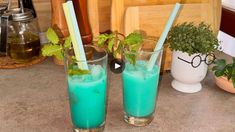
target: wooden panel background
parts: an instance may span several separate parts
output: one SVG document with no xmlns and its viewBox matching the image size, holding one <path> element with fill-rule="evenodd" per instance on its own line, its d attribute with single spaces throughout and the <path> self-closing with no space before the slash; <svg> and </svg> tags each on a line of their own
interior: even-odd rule
<svg viewBox="0 0 235 132">
<path fill-rule="evenodd" d="M 111 0 L 97 0 L 99 1 L 98 5 L 99 11 L 99 18 L 100 28 L 100 32 L 104 32 L 108 30 L 110 30 L 111 26 L 110 28 L 111 23 L 110 18 L 111 20 Z"/>
<path fill-rule="evenodd" d="M 95 0 L 87 0 L 91 3 L 89 7 L 88 12 L 92 15 L 99 14 L 99 16 L 98 17 L 94 16 L 99 19 L 99 25 L 98 27 L 100 32 L 104 32 L 108 30 L 110 30 L 110 23 L 111 5 L 111 0 L 97 0 L 98 6 L 98 12 L 100 13 L 92 12 L 95 10 L 91 7 L 95 6 L 91 4 L 97 3 L 93 1 Z M 46 31 L 47 29 L 51 24 L 51 1 L 49 0 L 33 0 L 36 12 L 37 12 L 39 24 L 41 31 Z M 13 7 L 17 7 L 17 0 L 12 0 L 13 4 L 12 5 Z M 5 0 L 0 0 L 0 2 L 3 2 Z M 94 19 L 94 17 L 91 18 Z M 93 2 L 95 3 L 92 3 Z"/>
<path fill-rule="evenodd" d="M 98 18 L 97 16 L 99 22 L 99 26 L 96 27 L 99 28 L 99 32 L 104 32 L 111 29 L 111 10 L 112 0 L 101 0 L 97 0 L 98 8 L 98 13 L 91 13 L 92 14 L 99 14 Z M 38 15 L 38 19 L 41 31 L 46 31 L 46 29 L 50 26 L 51 16 L 51 4 L 50 0 L 33 0 L 34 4 L 36 10 Z M 181 3 L 187 3 L 190 1 L 190 3 L 198 3 L 203 2 L 201 3 L 208 2 L 208 0 L 182 0 L 181 0 Z M 164 4 L 164 3 L 166 0 L 149 0 L 147 1 L 153 4 L 154 4 L 158 1 L 159 4 Z M 146 1 L 144 0 L 129 0 L 130 2 L 127 1 L 127 6 L 129 2 L 129 6 L 131 3 L 132 2 L 138 1 L 137 3 L 141 4 L 141 1 Z M 12 0 L 13 2 L 13 6 L 16 6 L 17 2 L 16 1 L 18 0 Z M 180 0 L 171 0 L 173 3 Z M 93 11 L 93 10 L 89 8 L 87 9 L 91 12 Z M 118 0 L 116 1 L 120 2 L 123 0 Z M 87 1 L 91 1 L 90 4 L 93 0 L 89 0 Z M 0 0 L 1 3 L 4 0 Z M 214 5 L 215 7 L 219 5 Z M 215 13 L 218 14 L 220 13 Z M 116 0 L 113 0 L 114 1 Z"/>
</svg>

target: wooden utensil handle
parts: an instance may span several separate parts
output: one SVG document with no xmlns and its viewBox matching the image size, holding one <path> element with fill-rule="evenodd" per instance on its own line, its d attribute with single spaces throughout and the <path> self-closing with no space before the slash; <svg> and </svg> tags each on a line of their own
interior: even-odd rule
<svg viewBox="0 0 235 132">
<path fill-rule="evenodd" d="M 83 44 L 90 44 L 92 41 L 92 35 L 90 26 L 88 17 L 87 6 L 87 0 L 72 0 L 74 5 L 76 15 L 80 31 L 82 38 Z"/>
<path fill-rule="evenodd" d="M 68 29 L 65 18 L 62 6 L 62 4 L 66 2 L 66 0 L 51 0 L 52 17 L 51 23 L 52 21 L 52 27 L 56 28 L 57 31 L 57 29 L 60 30 L 61 35 L 59 36 L 61 37 L 65 37 L 69 35 Z"/>
</svg>

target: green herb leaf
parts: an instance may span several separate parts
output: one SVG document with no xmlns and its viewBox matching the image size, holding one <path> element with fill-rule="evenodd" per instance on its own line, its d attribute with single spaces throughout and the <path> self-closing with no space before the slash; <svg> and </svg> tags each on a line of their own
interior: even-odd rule
<svg viewBox="0 0 235 132">
<path fill-rule="evenodd" d="M 227 79 L 232 81 L 234 87 L 235 89 L 235 58 L 233 58 L 233 63 L 229 64 L 227 64 L 225 59 L 219 59 L 215 61 L 215 65 L 213 66 L 212 71 L 214 71 L 215 75 L 215 76 L 219 77 L 222 76 L 227 77 Z"/>
<path fill-rule="evenodd" d="M 225 71 L 215 71 L 215 75 L 218 77 L 223 76 L 224 72 Z"/>
<path fill-rule="evenodd" d="M 57 59 L 62 60 L 63 58 L 62 51 L 61 53 L 62 47 L 60 45 L 46 44 L 48 45 L 44 45 L 42 49 L 42 55 L 45 56 L 53 56 L 54 55 Z"/>
<path fill-rule="evenodd" d="M 143 38 L 141 34 L 136 32 L 129 34 L 126 38 L 124 35 L 117 32 L 114 32 L 110 34 L 102 34 L 98 37 L 98 41 L 97 45 L 100 47 L 102 47 L 107 48 L 110 53 L 113 53 L 113 56 L 116 58 L 119 53 L 122 57 L 122 51 L 134 53 L 132 54 L 128 54 L 124 55 L 131 64 L 136 64 L 136 59 L 137 55 L 136 55 L 143 41 Z M 118 46 L 114 48 L 113 48 L 114 46 Z"/>
<path fill-rule="evenodd" d="M 58 52 L 54 53 L 55 58 L 57 58 L 59 60 L 63 60 L 64 58 L 63 54 L 61 53 L 63 52 Z"/>
<path fill-rule="evenodd" d="M 109 40 L 108 47 L 109 52 L 112 52 L 113 47 L 115 40 L 115 38 L 111 38 L 113 39 Z"/>
<path fill-rule="evenodd" d="M 136 45 L 137 43 L 137 45 L 141 43 L 143 40 L 142 35 L 139 33 L 135 32 L 130 34 L 124 39 L 124 43 L 128 45 Z"/>
<path fill-rule="evenodd" d="M 129 64 L 135 65 L 136 63 L 136 55 L 131 53 L 130 54 L 128 53 L 125 54 L 126 59 L 131 63 Z"/>
<path fill-rule="evenodd" d="M 59 38 L 55 31 L 51 28 L 48 28 L 48 29 L 46 33 L 47 39 L 53 44 L 58 44 L 59 42 Z"/>
<path fill-rule="evenodd" d="M 117 55 L 120 54 L 121 54 L 122 50 L 123 43 L 122 45 L 123 41 L 120 41 L 118 46 L 116 50 L 113 52 L 113 56 L 116 58 Z"/>
<path fill-rule="evenodd" d="M 72 44 L 71 39 L 71 37 L 67 37 L 65 40 L 64 47 L 66 48 L 70 48 L 71 46 L 71 42 Z"/>
<path fill-rule="evenodd" d="M 105 45 L 105 41 L 106 43 L 107 41 L 110 37 L 110 35 L 108 34 L 102 34 L 98 36 L 98 42 L 97 43 L 99 47 L 103 47 Z"/>
<path fill-rule="evenodd" d="M 68 74 L 72 76 L 73 75 L 81 75 L 90 74 L 90 71 L 88 70 L 74 69 L 69 69 L 68 72 Z"/>
<path fill-rule="evenodd" d="M 235 75 L 233 75 L 232 80 L 233 86 L 235 89 Z"/>
<path fill-rule="evenodd" d="M 217 60 L 214 62 L 216 66 L 215 65 L 212 69 L 212 71 L 223 71 L 224 73 L 226 65 L 226 60 L 222 59 L 218 59 L 220 60 Z"/>
</svg>

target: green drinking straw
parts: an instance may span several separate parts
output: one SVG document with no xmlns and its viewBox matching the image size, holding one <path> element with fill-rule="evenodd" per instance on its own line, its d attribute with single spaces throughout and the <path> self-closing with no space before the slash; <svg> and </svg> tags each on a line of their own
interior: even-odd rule
<svg viewBox="0 0 235 132">
<path fill-rule="evenodd" d="M 158 42 L 157 43 L 155 48 L 154 51 L 158 51 L 162 49 L 164 43 L 168 33 L 169 32 L 172 25 L 177 15 L 181 5 L 178 3 L 176 3 L 172 12 L 168 21 Z M 151 56 L 149 62 L 148 60 L 147 69 L 149 71 L 151 71 L 153 67 L 156 62 L 157 58 L 159 54 L 160 53 L 155 53 L 157 54 L 154 54 Z"/>
<path fill-rule="evenodd" d="M 79 68 L 85 70 L 89 70 L 86 62 L 86 58 L 84 50 L 83 45 L 81 38 L 79 27 L 78 27 L 76 18 L 72 1 L 67 1 L 69 2 L 63 3 L 63 7 L 66 20 L 68 27 L 72 42 L 76 59 L 77 60 L 81 61 L 83 62 L 79 62 L 78 65 Z"/>
</svg>

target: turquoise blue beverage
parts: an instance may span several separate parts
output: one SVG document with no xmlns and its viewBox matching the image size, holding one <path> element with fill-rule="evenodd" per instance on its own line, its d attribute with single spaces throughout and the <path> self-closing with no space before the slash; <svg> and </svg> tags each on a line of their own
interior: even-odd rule
<svg viewBox="0 0 235 132">
<path fill-rule="evenodd" d="M 70 104 L 71 116 L 74 127 L 84 129 L 96 128 L 101 126 L 105 123 L 106 109 L 106 98 L 107 76 L 105 70 L 99 65 L 89 65 L 89 69 L 91 69 L 91 74 L 81 75 L 77 75 L 69 76 L 68 74 L 68 91 L 70 100 Z"/>
<path fill-rule="evenodd" d="M 123 99 L 124 109 L 125 113 L 129 116 L 136 117 L 145 117 L 149 116 L 153 113 L 154 113 L 156 101 L 159 77 L 159 73 L 160 69 L 156 64 L 151 71 L 147 71 L 146 66 L 147 62 L 145 61 L 137 61 L 136 65 L 135 66 L 129 63 L 126 64 L 126 67 L 122 74 L 123 88 Z"/>
</svg>

